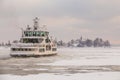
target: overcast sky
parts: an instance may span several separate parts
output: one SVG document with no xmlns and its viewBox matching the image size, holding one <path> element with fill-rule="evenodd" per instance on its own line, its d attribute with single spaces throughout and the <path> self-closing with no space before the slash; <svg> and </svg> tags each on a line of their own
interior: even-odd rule
<svg viewBox="0 0 120 80">
<path fill-rule="evenodd" d="M 120 0 L 0 0 L 0 42 L 3 41 L 5 41 L 19 39 L 21 35 L 21 31 L 20 28 L 25 28 L 28 23 L 31 27 L 33 24 L 33 18 L 37 16 L 38 17 L 40 18 L 40 25 L 47 25 L 47 28 L 52 36 L 56 37 L 59 40 L 63 40 L 68 41 L 71 39 L 76 39 L 80 37 L 81 36 L 83 36 L 83 38 L 88 38 L 93 39 L 97 37 L 103 38 L 103 40 L 111 40 L 109 41 L 113 44 L 120 44 Z"/>
</svg>

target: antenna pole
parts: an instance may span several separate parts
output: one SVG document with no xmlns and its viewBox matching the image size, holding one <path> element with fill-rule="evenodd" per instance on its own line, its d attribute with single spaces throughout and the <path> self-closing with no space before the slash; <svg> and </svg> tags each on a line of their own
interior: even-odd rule
<svg viewBox="0 0 120 80">
<path fill-rule="evenodd" d="M 33 21 L 34 21 L 34 30 L 37 30 L 39 26 L 39 22 L 38 24 L 39 20 L 37 16 Z"/>
</svg>

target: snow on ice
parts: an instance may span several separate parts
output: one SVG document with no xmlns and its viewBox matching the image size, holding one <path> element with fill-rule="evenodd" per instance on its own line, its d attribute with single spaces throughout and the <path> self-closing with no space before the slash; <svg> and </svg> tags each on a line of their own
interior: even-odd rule
<svg viewBox="0 0 120 80">
<path fill-rule="evenodd" d="M 26 69 L 28 68 L 23 68 L 23 70 L 28 71 L 34 70 L 37 71 L 41 71 L 45 73 L 32 74 L 24 75 L 7 74 L 0 74 L 0 80 L 120 80 L 120 47 L 113 47 L 111 48 L 62 48 L 58 49 L 58 55 L 51 57 L 30 58 L 26 59 L 18 59 L 17 63 L 16 63 L 17 65 L 13 64 L 13 66 L 19 66 L 20 69 L 20 67 L 19 65 L 24 65 L 25 61 L 30 61 L 36 62 L 34 67 L 26 66 L 30 68 Z M 0 48 L 0 61 L 8 61 L 6 62 L 17 60 L 17 59 L 12 58 L 9 60 L 2 60 L 5 58 L 10 58 L 9 52 L 10 54 L 10 52 L 8 48 Z M 67 72 L 67 67 L 71 69 L 74 68 L 70 71 L 78 70 L 78 72 L 72 74 L 68 72 L 69 73 L 63 73 L 65 74 L 59 73 L 59 72 L 60 71 Z M 53 71 L 51 70 L 58 71 L 58 72 L 58 73 L 46 72 L 43 71 Z M 36 68 L 36 66 L 46 66 L 41 68 L 39 67 Z M 19 60 L 23 61 L 23 64 L 19 63 Z M 48 61 L 49 62 L 44 62 L 44 61 Z M 113 67 L 113 66 L 117 66 L 118 67 Z M 77 69 L 73 69 L 75 68 L 79 68 Z M 119 67 L 119 69 L 116 68 Z M 0 65 L 2 65 L 1 63 Z M 26 64 L 27 66 L 27 63 Z M 105 66 L 107 67 L 104 67 Z"/>
</svg>

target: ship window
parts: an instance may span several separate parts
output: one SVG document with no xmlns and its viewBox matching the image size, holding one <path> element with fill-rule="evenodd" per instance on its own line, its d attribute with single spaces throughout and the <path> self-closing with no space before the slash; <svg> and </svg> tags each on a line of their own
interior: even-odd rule
<svg viewBox="0 0 120 80">
<path fill-rule="evenodd" d="M 26 33 L 25 36 L 28 36 L 28 33 Z"/>
<path fill-rule="evenodd" d="M 30 30 L 29 32 L 29 36 L 32 36 L 33 34 Z"/>
<path fill-rule="evenodd" d="M 43 48 L 38 50 L 40 51 L 38 52 L 45 52 L 45 49 Z"/>
<path fill-rule="evenodd" d="M 47 42 L 45 43 L 50 43 L 51 42 L 49 38 L 48 37 L 45 41 Z"/>
<path fill-rule="evenodd" d="M 20 51 L 19 47 L 18 50 L 19 51 Z"/>
<path fill-rule="evenodd" d="M 23 41 L 23 43 L 38 43 L 44 41 L 42 40 L 38 41 L 40 40 L 36 38 L 29 39 L 31 38 L 27 39 L 29 38 L 24 38 Z"/>
<path fill-rule="evenodd" d="M 27 33 L 26 36 L 29 36 Z"/>
<path fill-rule="evenodd" d="M 24 50 L 27 51 L 27 49 Z"/>
<path fill-rule="evenodd" d="M 46 35 L 42 32 L 41 31 L 41 36 L 45 37 L 44 36 Z"/>
<path fill-rule="evenodd" d="M 51 50 L 51 46 L 49 45 L 47 45 L 46 48 L 46 50 Z"/>
<path fill-rule="evenodd" d="M 31 51 L 31 49 L 28 49 L 28 51 Z"/>
<path fill-rule="evenodd" d="M 39 44 L 40 43 L 44 40 L 41 38 L 37 39 L 39 40 Z"/>
<path fill-rule="evenodd" d="M 24 51 L 24 49 L 21 49 L 21 51 Z"/>
<path fill-rule="evenodd" d="M 17 51 L 17 49 L 16 48 L 12 48 L 13 51 Z"/>
<path fill-rule="evenodd" d="M 16 47 L 14 51 L 17 51 Z"/>
<path fill-rule="evenodd" d="M 45 47 L 45 45 L 42 46 Z"/>
<path fill-rule="evenodd" d="M 15 50 L 16 51 L 18 51 L 17 47 Z"/>
<path fill-rule="evenodd" d="M 16 49 L 12 48 L 10 49 L 13 51 Z"/>
<path fill-rule="evenodd" d="M 40 34 L 37 34 L 37 36 L 40 36 Z"/>
<path fill-rule="evenodd" d="M 36 36 L 35 32 L 33 32 L 33 36 Z"/>
<path fill-rule="evenodd" d="M 27 31 L 24 32 L 25 36 L 29 36 L 29 32 Z"/>
<path fill-rule="evenodd" d="M 36 36 L 40 36 L 40 33 L 38 32 L 36 32 Z"/>
<path fill-rule="evenodd" d="M 52 51 L 56 51 L 57 49 L 56 48 L 52 48 Z"/>
<path fill-rule="evenodd" d="M 27 39 L 23 39 L 23 43 L 28 43 L 28 40 Z"/>
</svg>

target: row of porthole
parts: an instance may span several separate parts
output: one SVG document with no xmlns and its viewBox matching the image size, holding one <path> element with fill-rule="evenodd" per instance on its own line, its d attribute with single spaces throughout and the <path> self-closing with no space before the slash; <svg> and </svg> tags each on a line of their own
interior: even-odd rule
<svg viewBox="0 0 120 80">
<path fill-rule="evenodd" d="M 25 48 L 26 49 L 20 48 L 12 48 L 12 51 L 35 51 L 35 49 L 31 49 Z M 39 49 L 40 52 L 44 52 L 46 50 L 44 49 Z M 57 49 L 56 48 L 52 48 L 52 51 L 56 51 Z"/>
<path fill-rule="evenodd" d="M 35 51 L 35 49 L 25 48 L 26 49 L 20 48 L 12 48 L 12 51 Z"/>
</svg>

